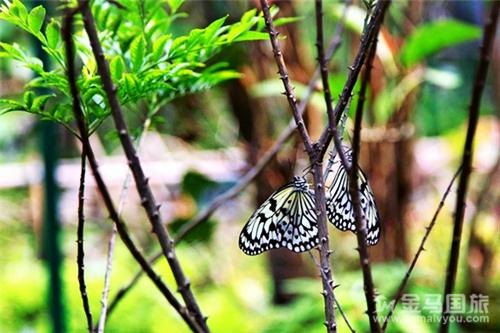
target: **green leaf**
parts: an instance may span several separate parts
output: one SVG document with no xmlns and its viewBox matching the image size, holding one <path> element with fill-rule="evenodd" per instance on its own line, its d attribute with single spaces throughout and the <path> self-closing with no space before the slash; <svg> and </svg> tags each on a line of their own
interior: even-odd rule
<svg viewBox="0 0 500 333">
<path fill-rule="evenodd" d="M 145 52 L 145 46 L 146 48 L 145 42 L 142 36 L 137 36 L 132 42 L 130 46 L 130 55 L 132 64 L 132 68 L 134 72 L 138 72 L 143 64 Z"/>
<path fill-rule="evenodd" d="M 169 35 L 167 36 L 162 36 L 157 40 L 153 43 L 152 50 L 153 51 L 152 56 L 152 61 L 155 62 L 159 60 L 163 55 L 165 52 L 165 47 L 166 43 L 170 40 L 171 36 Z"/>
<path fill-rule="evenodd" d="M 44 7 L 40 6 L 38 6 L 31 10 L 28 17 L 28 21 L 29 29 L 30 27 L 32 33 L 36 35 L 39 33 L 44 21 L 46 12 Z"/>
<path fill-rule="evenodd" d="M 49 98 L 55 97 L 55 95 L 54 94 L 50 94 L 48 95 L 42 95 L 35 98 L 32 104 L 32 107 L 30 107 L 34 110 L 39 110 L 41 111 L 44 107 Z"/>
<path fill-rule="evenodd" d="M 51 22 L 47 25 L 45 33 L 46 35 L 48 46 L 53 49 L 56 49 L 59 43 L 60 39 L 60 28 L 56 20 L 51 20 Z"/>
<path fill-rule="evenodd" d="M 214 36 L 216 36 L 216 34 L 220 33 L 220 28 L 222 27 L 228 16 L 228 15 L 225 16 L 216 20 L 206 27 L 204 35 L 205 41 L 206 42 L 207 42 L 211 41 Z"/>
<path fill-rule="evenodd" d="M 14 0 L 9 8 L 9 12 L 20 19 L 24 22 L 27 22 L 28 12 L 26 8 L 22 2 L 18 0 Z"/>
<path fill-rule="evenodd" d="M 248 41 L 267 40 L 269 39 L 269 34 L 264 32 L 252 31 L 246 31 L 234 39 L 233 41 L 237 42 Z"/>
<path fill-rule="evenodd" d="M 184 3 L 184 0 L 167 0 L 167 2 L 170 8 L 172 13 L 173 13 L 177 12 L 178 8 Z"/>
<path fill-rule="evenodd" d="M 16 44 L 11 45 L 9 44 L 0 42 L 0 48 L 2 48 L 12 57 L 17 60 L 23 61 L 25 58 L 24 54 L 20 51 L 18 45 Z"/>
<path fill-rule="evenodd" d="M 305 18 L 301 16 L 299 17 L 285 17 L 274 20 L 274 26 L 279 26 L 297 22 L 300 21 L 301 21 Z"/>
<path fill-rule="evenodd" d="M 111 60 L 110 65 L 110 69 L 113 80 L 116 81 L 120 80 L 122 76 L 125 67 L 123 61 L 120 56 L 116 56 Z"/>
<path fill-rule="evenodd" d="M 28 91 L 24 93 L 23 98 L 25 105 L 28 110 L 32 108 L 33 102 L 35 97 L 35 93 L 32 91 Z"/>
<path fill-rule="evenodd" d="M 440 20 L 442 21 L 433 22 L 419 26 L 408 38 L 401 49 L 400 54 L 400 60 L 405 67 L 411 67 L 424 59 L 446 48 L 474 40 L 480 37 L 482 31 L 479 27 L 456 20 Z"/>
</svg>

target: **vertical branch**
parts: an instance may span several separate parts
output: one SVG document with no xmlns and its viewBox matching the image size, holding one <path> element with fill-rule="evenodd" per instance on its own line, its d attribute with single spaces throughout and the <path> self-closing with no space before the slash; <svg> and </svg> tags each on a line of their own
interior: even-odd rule
<svg viewBox="0 0 500 333">
<path fill-rule="evenodd" d="M 355 115 L 355 120 L 352 147 L 352 164 L 349 173 L 349 191 L 352 199 L 356 228 L 357 230 L 356 235 L 358 246 L 359 257 L 363 275 L 364 289 L 367 306 L 367 312 L 369 319 L 371 332 L 379 332 L 381 331 L 377 316 L 375 293 L 370 264 L 369 261 L 369 255 L 366 240 L 367 231 L 366 226 L 366 222 L 361 208 L 358 178 L 358 161 L 360 146 L 360 134 L 361 130 L 364 104 L 367 85 L 370 80 L 372 65 L 376 52 L 378 38 L 375 35 L 367 59 L 364 73 L 362 78 L 358 102 Z"/>
<path fill-rule="evenodd" d="M 328 122 L 327 130 L 331 130 L 336 150 L 338 153 L 341 161 L 345 168 L 349 170 L 350 166 L 349 163 L 341 146 L 341 138 L 335 120 L 335 113 L 333 107 L 333 103 L 328 76 L 328 69 L 323 42 L 323 23 L 322 0 L 315 0 L 316 20 L 316 24 L 317 38 L 316 43 L 318 56 L 317 59 L 319 66 L 323 88 L 323 93 L 327 110 Z"/>
<path fill-rule="evenodd" d="M 193 332 L 206 332 L 198 324 L 187 310 L 175 297 L 162 281 L 160 277 L 156 274 L 142 254 L 135 245 L 130 237 L 126 226 L 120 218 L 114 205 L 107 187 L 100 173 L 97 161 L 89 140 L 86 123 L 83 112 L 80 105 L 80 96 L 77 85 L 74 58 L 74 46 L 72 37 L 73 19 L 76 11 L 68 10 L 63 22 L 62 37 L 65 47 L 67 66 L 67 75 L 71 94 L 73 102 L 72 107 L 80 134 L 83 148 L 83 153 L 87 158 L 98 188 L 111 219 L 115 223 L 118 233 L 126 246 L 138 263 L 162 294 L 172 306 L 180 315 Z"/>
<path fill-rule="evenodd" d="M 350 71 L 347 80 L 344 85 L 342 92 L 333 112 L 335 116 L 335 122 L 339 124 L 343 113 L 352 95 L 352 91 L 358 78 L 358 76 L 365 61 L 371 42 L 378 34 L 380 30 L 386 10 L 390 4 L 391 0 L 379 0 L 376 5 L 371 18 L 366 28 L 361 40 L 361 45 L 352 65 L 349 67 Z M 326 150 L 333 135 L 333 127 L 328 127 L 323 132 L 318 142 L 319 147 L 323 153 Z"/>
<path fill-rule="evenodd" d="M 104 281 L 104 286 L 101 299 L 101 311 L 98 322 L 97 329 L 97 333 L 103 333 L 108 313 L 108 301 L 111 279 L 111 274 L 116 241 L 116 226 L 113 225 L 112 233 L 108 242 L 108 248 Z M 121 217 L 124 208 L 131 181 L 131 174 L 128 172 L 122 186 L 118 207 L 118 213 Z M 143 124 L 142 129 L 136 144 L 138 151 L 151 122 L 149 115 Z M 153 264 L 150 260 L 151 265 Z"/>
<path fill-rule="evenodd" d="M 80 0 L 81 10 L 83 17 L 84 26 L 89 38 L 90 43 L 96 60 L 97 67 L 109 105 L 111 114 L 116 128 L 131 171 L 135 181 L 137 191 L 140 197 L 141 203 L 153 228 L 153 232 L 156 234 L 164 255 L 168 262 L 178 287 L 178 289 L 188 309 L 193 315 L 198 323 L 204 331 L 209 332 L 209 328 L 198 304 L 191 290 L 189 281 L 183 271 L 176 255 L 173 242 L 162 222 L 159 211 L 159 207 L 153 194 L 147 178 L 144 173 L 142 166 L 129 134 L 117 95 L 117 90 L 112 80 L 108 63 L 106 59 L 99 39 L 95 21 L 88 2 L 84 0 Z"/>
<path fill-rule="evenodd" d="M 84 231 L 85 217 L 84 213 L 85 191 L 86 163 L 86 156 L 82 151 L 81 158 L 80 176 L 78 194 L 78 214 L 77 237 L 77 256 L 78 276 L 79 288 L 84 310 L 86 316 L 89 333 L 93 333 L 93 322 L 92 315 L 89 304 L 85 280 L 84 269 Z"/>
<path fill-rule="evenodd" d="M 337 327 L 335 317 L 335 301 L 333 287 L 332 271 L 329 259 L 330 254 L 326 216 L 326 201 L 324 185 L 322 161 L 324 153 L 322 154 L 318 148 L 317 144 L 312 143 L 304 123 L 302 116 L 299 112 L 297 105 L 297 101 L 292 88 L 284 60 L 282 56 L 277 38 L 278 33 L 274 28 L 267 0 L 260 0 L 262 8 L 266 26 L 269 32 L 270 40 L 278 70 L 285 89 L 285 93 L 291 109 L 298 129 L 301 136 L 312 167 L 313 181 L 318 228 L 321 278 L 323 286 L 325 321 L 327 332 L 337 332 Z"/>
<path fill-rule="evenodd" d="M 480 103 L 485 84 L 491 51 L 494 41 L 498 20 L 500 8 L 500 2 L 495 1 L 491 3 L 491 12 L 489 17 L 484 26 L 483 37 L 480 49 L 480 54 L 469 109 L 469 119 L 462 159 L 462 171 L 458 184 L 453 233 L 448 265 L 446 273 L 442 310 L 441 323 L 439 331 L 442 333 L 448 332 L 449 324 L 449 316 L 447 300 L 449 294 L 453 293 L 458 265 L 460 247 L 465 209 L 465 203 L 469 179 L 472 167 L 473 143 L 479 117 L 480 110 Z"/>
<path fill-rule="evenodd" d="M 311 155 L 313 151 L 312 143 L 306 128 L 302 115 L 299 110 L 293 88 L 289 79 L 289 76 L 279 44 L 278 39 L 279 32 L 274 29 L 272 18 L 267 0 L 260 0 L 264 16 L 265 22 L 269 35 L 274 57 L 277 65 L 279 73 L 285 89 L 284 95 L 286 96 L 299 132 L 301 136 L 307 153 Z"/>
</svg>

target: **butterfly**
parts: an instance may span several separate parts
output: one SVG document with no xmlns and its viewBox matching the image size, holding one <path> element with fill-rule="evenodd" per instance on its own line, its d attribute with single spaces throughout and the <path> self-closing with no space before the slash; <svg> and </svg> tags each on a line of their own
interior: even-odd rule
<svg viewBox="0 0 500 333">
<path fill-rule="evenodd" d="M 303 252 L 315 247 L 319 243 L 317 223 L 317 216 L 315 212 L 315 201 L 313 193 L 309 188 L 307 181 L 302 177 L 295 176 L 292 181 L 280 188 L 276 191 L 255 211 L 246 224 L 240 234 L 239 241 L 239 247 L 246 255 L 256 255 L 270 249 L 285 248 L 294 252 Z"/>
<path fill-rule="evenodd" d="M 341 231 L 349 230 L 356 233 L 356 228 L 354 214 L 354 209 L 349 189 L 349 177 L 347 172 L 337 155 L 336 159 L 339 164 L 330 187 L 327 193 L 327 215 L 330 222 Z M 366 176 L 362 170 L 358 167 L 358 177 L 360 197 L 360 202 L 362 210 L 367 226 L 367 232 L 366 241 L 368 245 L 375 245 L 379 241 L 381 228 L 379 215 L 374 198 L 373 192 L 369 184 Z M 352 163 L 352 151 L 348 148 L 346 155 L 348 161 Z"/>
</svg>

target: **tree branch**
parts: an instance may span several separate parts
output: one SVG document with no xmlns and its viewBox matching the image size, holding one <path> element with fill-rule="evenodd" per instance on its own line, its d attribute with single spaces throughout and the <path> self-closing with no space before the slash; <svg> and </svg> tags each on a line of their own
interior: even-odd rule
<svg viewBox="0 0 500 333">
<path fill-rule="evenodd" d="M 444 206 L 444 204 L 453 184 L 460 173 L 461 169 L 460 167 L 454 175 L 446 189 L 430 222 L 426 229 L 425 233 L 415 254 L 413 258 L 397 291 L 388 313 L 384 320 L 382 327 L 382 332 L 386 332 L 385 331 L 391 318 L 398 303 L 401 299 L 405 290 L 411 274 L 421 253 L 425 250 L 424 246 L 436 222 L 440 212 Z"/>
<path fill-rule="evenodd" d="M 349 67 L 350 71 L 348 78 L 344 86 L 340 97 L 333 112 L 335 116 L 335 121 L 337 125 L 340 121 L 343 113 L 352 95 L 352 91 L 354 87 L 369 50 L 371 42 L 379 33 L 385 13 L 390 3 L 390 0 L 379 0 L 376 5 L 369 23 L 368 24 L 364 34 L 362 35 L 360 48 L 352 65 Z M 318 144 L 322 152 L 326 151 L 333 135 L 333 127 L 329 127 L 324 130 L 319 139 Z"/>
<path fill-rule="evenodd" d="M 115 224 L 119 234 L 128 249 L 139 264 L 171 305 L 181 316 L 190 328 L 195 332 L 205 332 L 192 317 L 185 307 L 180 304 L 179 302 L 162 281 L 160 277 L 156 274 L 143 256 L 137 248 L 130 237 L 126 226 L 120 218 L 115 208 L 108 190 L 98 169 L 98 164 L 89 140 L 84 116 L 80 104 L 80 97 L 76 81 L 76 76 L 74 60 L 74 46 L 72 37 L 73 19 L 76 11 L 68 10 L 63 23 L 62 35 L 65 47 L 67 65 L 67 75 L 70 89 L 73 101 L 72 106 L 80 134 L 83 148 L 83 153 L 87 158 L 95 180 L 111 219 Z"/>
<path fill-rule="evenodd" d="M 108 249 L 104 285 L 101 301 L 101 311 L 97 327 L 97 333 L 103 333 L 108 313 L 108 298 L 110 286 L 112 266 L 116 240 L 116 228 L 114 225 L 112 231 L 108 244 Z M 118 213 L 121 217 L 124 208 L 131 181 L 131 175 L 128 171 L 126 177 L 123 183 L 118 206 Z M 151 118 L 148 116 L 144 122 L 140 133 L 136 143 L 138 151 L 146 133 L 151 123 Z M 149 265 L 152 265 L 151 261 Z"/>
<path fill-rule="evenodd" d="M 333 137 L 335 148 L 339 155 L 342 164 L 348 171 L 350 165 L 342 148 L 341 138 L 335 120 L 335 115 L 333 107 L 333 97 L 332 99 L 328 75 L 328 69 L 323 43 L 323 23 L 322 0 L 315 0 L 317 38 L 316 43 L 318 56 L 317 59 L 319 66 L 323 87 L 323 92 L 328 118 L 328 124 L 327 129 L 331 131 Z"/>
<path fill-rule="evenodd" d="M 301 136 L 307 153 L 312 156 L 314 150 L 312 146 L 312 142 L 307 131 L 302 115 L 299 111 L 296 97 L 292 86 L 289 77 L 282 53 L 280 49 L 278 38 L 279 33 L 274 29 L 272 16 L 270 12 L 269 5 L 266 0 L 261 0 L 261 4 L 264 16 L 265 23 L 269 34 L 274 57 L 278 68 L 279 73 L 285 89 L 284 95 L 286 96 L 299 132 Z"/>
<path fill-rule="evenodd" d="M 141 203 L 152 226 L 154 234 L 156 234 L 164 255 L 168 262 L 178 287 L 178 290 L 182 297 L 185 303 L 187 308 L 193 315 L 200 326 L 205 332 L 209 332 L 209 328 L 198 304 L 191 290 L 189 281 L 185 275 L 176 256 L 173 242 L 170 237 L 166 229 L 162 223 L 158 205 L 145 175 L 140 161 L 129 134 L 117 95 L 117 91 L 110 74 L 109 65 L 105 58 L 99 38 L 94 18 L 89 5 L 86 1 L 80 0 L 81 8 L 85 30 L 87 32 L 89 39 L 96 61 L 98 72 L 101 78 L 102 84 L 107 97 L 112 117 L 131 171 L 135 181 L 137 191 L 140 196 Z"/>
<path fill-rule="evenodd" d="M 355 120 L 352 147 L 352 163 L 349 172 L 349 191 L 351 195 L 357 232 L 356 233 L 360 263 L 362 269 L 365 295 L 367 306 L 367 312 L 369 319 L 371 332 L 380 332 L 380 325 L 378 321 L 377 315 L 374 283 L 373 282 L 366 239 L 367 232 L 366 227 L 366 221 L 363 214 L 360 202 L 360 196 L 358 178 L 358 160 L 360 148 L 360 138 L 365 97 L 367 86 L 370 80 L 372 65 L 376 53 L 377 43 L 377 36 L 375 33 L 366 63 L 365 70 L 362 78 L 358 102 L 355 115 Z"/>
<path fill-rule="evenodd" d="M 447 296 L 453 292 L 457 272 L 465 208 L 465 203 L 469 179 L 472 169 L 473 143 L 479 117 L 480 102 L 484 88 L 489 62 L 491 52 L 497 27 L 500 8 L 500 2 L 494 0 L 491 4 L 491 12 L 489 18 L 485 23 L 484 27 L 482 43 L 480 49 L 480 54 L 469 109 L 469 120 L 462 158 L 462 172 L 460 176 L 458 187 L 454 219 L 453 237 L 451 244 L 449 261 L 446 273 L 441 321 L 439 332 L 443 333 L 448 332 L 450 315 L 447 305 Z"/>
<path fill-rule="evenodd" d="M 272 18 L 267 0 L 260 0 L 262 8 L 265 22 L 270 38 L 270 40 L 278 70 L 285 89 L 285 93 L 307 153 L 312 167 L 313 181 L 318 229 L 321 277 L 323 288 L 325 319 L 325 325 L 328 332 L 337 332 L 337 327 L 335 317 L 333 283 L 331 265 L 329 259 L 330 254 L 326 214 L 326 201 L 322 162 L 324 154 L 321 153 L 317 145 L 312 143 L 304 123 L 302 116 L 298 110 L 297 101 L 290 83 L 287 71 L 277 38 L 278 33 L 274 28 Z"/>
<path fill-rule="evenodd" d="M 341 306 L 336 297 L 334 297 L 334 300 L 338 310 L 345 322 L 349 329 L 351 333 L 355 333 L 355 331 L 352 326 Z M 319 263 L 314 256 L 311 251 L 308 251 L 308 253 L 311 258 L 316 266 L 320 272 L 320 274 L 324 274 Z M 334 290 L 339 285 L 335 285 L 333 287 Z M 329 287 L 331 287 L 330 284 Z"/>
<path fill-rule="evenodd" d="M 84 310 L 86 316 L 88 329 L 89 333 L 93 333 L 93 322 L 92 315 L 89 304 L 85 280 L 84 267 L 84 230 L 85 218 L 84 214 L 85 190 L 86 156 L 82 152 L 81 157 L 80 177 L 78 193 L 78 214 L 77 237 L 77 258 L 78 274 L 79 288 Z"/>
</svg>

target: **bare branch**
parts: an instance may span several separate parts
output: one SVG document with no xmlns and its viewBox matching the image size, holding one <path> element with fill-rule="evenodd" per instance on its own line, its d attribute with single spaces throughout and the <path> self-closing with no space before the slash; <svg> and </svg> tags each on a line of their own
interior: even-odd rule
<svg viewBox="0 0 500 333">
<path fill-rule="evenodd" d="M 356 236 L 358 244 L 359 259 L 363 275 L 364 289 L 367 306 L 367 312 L 369 319 L 371 332 L 377 333 L 381 331 L 377 316 L 375 293 L 374 286 L 369 259 L 369 255 L 366 240 L 367 231 L 366 228 L 366 222 L 361 208 L 358 178 L 358 161 L 360 146 L 360 137 L 365 97 L 367 86 L 370 80 L 372 65 L 376 53 L 377 43 L 377 34 L 375 34 L 366 63 L 365 70 L 361 82 L 358 102 L 355 115 L 355 121 L 352 146 L 352 163 L 349 172 L 349 191 L 352 199 L 356 228 L 357 229 Z M 383 10 L 381 19 L 383 19 Z M 338 155 L 341 156 L 341 150 Z"/>
<path fill-rule="evenodd" d="M 454 175 L 447 187 L 429 224 L 426 228 L 425 234 L 424 235 L 408 269 L 397 291 L 388 313 L 386 317 L 382 326 L 382 332 L 386 332 L 385 331 L 392 315 L 398 303 L 402 297 L 412 272 L 420 255 L 424 250 L 425 243 L 431 232 L 436 222 L 440 212 L 444 206 L 444 204 L 453 184 L 460 173 L 461 169 L 460 167 Z"/>
<path fill-rule="evenodd" d="M 337 332 L 337 327 L 335 318 L 332 270 L 329 258 L 330 253 L 329 246 L 329 239 L 326 216 L 326 201 L 322 162 L 324 153 L 322 155 L 317 145 L 312 143 L 304 123 L 302 116 L 298 111 L 297 102 L 290 83 L 287 71 L 277 38 L 278 33 L 275 31 L 272 18 L 267 0 L 260 1 L 262 7 L 265 23 L 269 34 L 274 56 L 290 107 L 291 109 L 311 164 L 312 168 L 314 190 L 318 229 L 321 277 L 323 288 L 325 319 L 325 325 L 328 332 Z"/>
<path fill-rule="evenodd" d="M 83 153 L 87 158 L 98 188 L 111 219 L 117 227 L 118 233 L 128 249 L 142 268 L 171 305 L 181 316 L 190 328 L 195 332 L 205 332 L 192 317 L 185 307 L 179 303 L 179 302 L 154 271 L 140 252 L 131 239 L 126 226 L 120 218 L 115 208 L 108 190 L 100 173 L 98 168 L 98 164 L 89 140 L 84 116 L 80 104 L 80 97 L 76 81 L 76 76 L 74 60 L 74 46 L 72 36 L 73 20 L 75 11 L 68 11 L 64 19 L 62 33 L 63 40 L 65 44 L 65 48 L 67 65 L 67 75 L 70 89 L 73 101 L 72 106 L 80 134 L 83 147 Z"/>
<path fill-rule="evenodd" d="M 78 193 L 78 214 L 77 237 L 77 258 L 78 274 L 79 288 L 84 310 L 86 316 L 88 329 L 89 333 L 93 333 L 93 322 L 92 315 L 89 304 L 85 280 L 84 267 L 84 231 L 85 217 L 84 213 L 85 191 L 86 156 L 82 152 L 81 157 L 80 177 Z"/>
<path fill-rule="evenodd" d="M 447 296 L 452 293 L 454 289 L 458 265 L 460 247 L 465 209 L 465 203 L 469 179 L 472 169 L 473 143 L 479 117 L 480 102 L 484 88 L 491 52 L 497 27 L 500 8 L 500 2 L 495 1 L 491 3 L 491 12 L 489 17 L 484 26 L 482 43 L 480 49 L 480 54 L 469 109 L 469 120 L 462 158 L 462 172 L 460 176 L 457 192 L 452 243 L 451 244 L 449 261 L 446 273 L 440 330 L 438 330 L 442 333 L 448 332 L 450 314 L 447 308 Z"/>
<path fill-rule="evenodd" d="M 335 120 L 335 115 L 333 107 L 333 99 L 331 95 L 330 86 L 328 76 L 328 70 L 323 43 L 323 23 L 322 0 L 315 0 L 317 35 L 317 39 L 316 43 L 318 55 L 317 58 L 320 70 L 323 87 L 323 92 L 328 118 L 328 123 L 327 130 L 330 129 L 332 134 L 336 150 L 344 167 L 348 170 L 350 167 L 349 163 L 341 146 L 341 138 Z"/>
<path fill-rule="evenodd" d="M 380 0 L 375 7 L 373 14 L 362 36 L 360 48 L 352 65 L 349 67 L 350 71 L 348 78 L 344 86 L 340 97 L 333 112 L 336 118 L 336 124 L 340 122 L 343 113 L 351 97 L 353 89 L 365 60 L 370 47 L 371 42 L 378 34 L 386 11 L 390 3 L 390 0 Z M 322 133 L 318 143 L 321 150 L 325 152 L 333 136 L 333 128 L 328 127 Z"/>
<path fill-rule="evenodd" d="M 109 64 L 105 58 L 99 38 L 94 18 L 89 5 L 87 2 L 80 0 L 82 14 L 85 29 L 88 35 L 89 39 L 96 61 L 98 72 L 101 78 L 102 84 L 108 100 L 111 113 L 116 128 L 131 171 L 135 181 L 137 191 L 140 196 L 141 203 L 152 226 L 154 234 L 156 234 L 164 255 L 168 262 L 178 287 L 178 290 L 182 297 L 190 313 L 192 313 L 199 325 L 205 332 L 209 332 L 209 328 L 198 304 L 190 288 L 190 284 L 181 267 L 175 252 L 174 245 L 166 229 L 162 223 L 158 205 L 145 175 L 140 161 L 129 134 L 117 95 L 117 91 L 112 79 L 109 68 Z"/>
<path fill-rule="evenodd" d="M 350 331 L 350 332 L 355 333 L 355 331 L 352 326 L 341 306 L 336 297 L 334 297 L 334 300 L 337 308 L 339 312 L 344 320 Z M 320 272 L 320 274 L 324 274 L 319 263 L 311 252 L 312 251 L 308 251 L 308 253 L 313 261 Z M 334 288 L 338 287 L 338 285 L 331 286 L 335 283 L 332 282 L 332 285 L 329 285 L 329 288 L 335 289 Z"/>
<path fill-rule="evenodd" d="M 110 286 L 112 266 L 116 240 L 116 226 L 113 226 L 110 238 L 108 242 L 108 249 L 106 266 L 104 284 L 101 300 L 101 311 L 97 327 L 97 332 L 100 333 L 104 332 L 104 329 L 108 312 L 107 308 L 108 306 L 108 298 Z M 124 208 L 131 181 L 131 175 L 128 171 L 126 177 L 123 183 L 118 206 L 118 213 L 121 217 Z M 137 149 L 138 151 L 146 133 L 151 123 L 151 118 L 148 116 L 143 124 L 141 132 L 137 140 Z"/>
<path fill-rule="evenodd" d="M 279 33 L 274 29 L 272 16 L 270 12 L 269 5 L 266 0 L 260 0 L 264 16 L 265 23 L 269 34 L 275 60 L 278 67 L 278 70 L 285 89 L 284 95 L 286 96 L 299 132 L 301 136 L 307 153 L 311 156 L 313 152 L 312 142 L 307 131 L 302 115 L 299 111 L 296 97 L 292 86 L 289 77 L 282 53 L 280 49 L 278 38 Z"/>
</svg>

